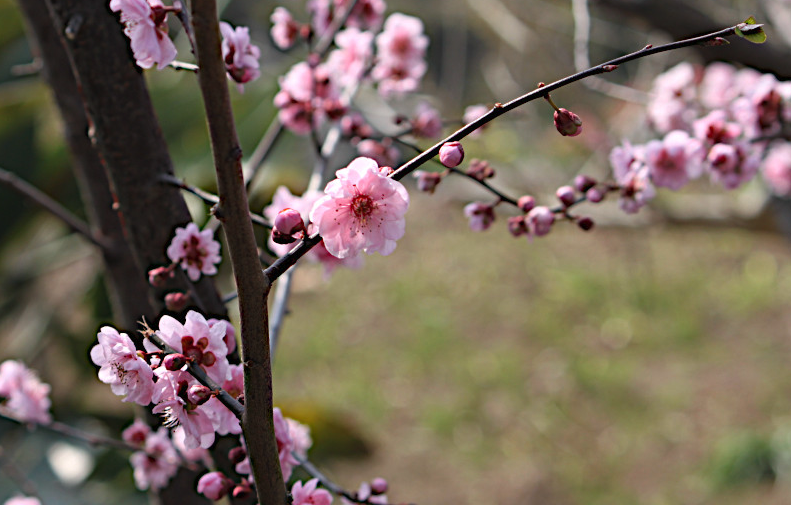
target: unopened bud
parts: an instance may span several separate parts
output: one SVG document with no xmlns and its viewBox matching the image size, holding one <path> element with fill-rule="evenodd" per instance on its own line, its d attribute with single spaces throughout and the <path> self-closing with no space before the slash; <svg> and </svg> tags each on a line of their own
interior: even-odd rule
<svg viewBox="0 0 791 505">
<path fill-rule="evenodd" d="M 178 353 L 169 354 L 164 357 L 162 363 L 166 370 L 171 371 L 177 371 L 182 369 L 186 365 L 189 360 L 185 355 Z"/>
<path fill-rule="evenodd" d="M 563 186 L 557 189 L 556 194 L 557 198 L 559 199 L 563 206 L 568 207 L 572 206 L 576 201 L 576 194 L 574 189 L 570 186 Z"/>
<path fill-rule="evenodd" d="M 528 233 L 528 227 L 525 221 L 524 216 L 513 216 L 508 218 L 507 222 L 509 231 L 514 237 L 518 237 Z"/>
<path fill-rule="evenodd" d="M 166 294 L 164 299 L 167 310 L 174 312 L 182 312 L 189 302 L 190 298 L 188 294 L 181 292 L 175 292 Z"/>
<path fill-rule="evenodd" d="M 586 191 L 585 194 L 586 200 L 592 203 L 598 203 L 604 200 L 606 193 L 603 189 L 598 186 L 594 186 Z"/>
<path fill-rule="evenodd" d="M 606 72 L 611 72 L 617 69 L 618 67 L 618 65 L 602 65 L 602 70 Z"/>
<path fill-rule="evenodd" d="M 554 213 L 546 206 L 538 206 L 531 210 L 528 214 L 525 219 L 528 225 L 531 234 L 535 236 L 542 236 L 547 235 L 550 231 L 555 219 Z"/>
<path fill-rule="evenodd" d="M 578 136 L 582 131 L 582 121 L 580 117 L 574 113 L 564 108 L 560 108 L 554 112 L 554 124 L 559 133 L 565 136 Z"/>
<path fill-rule="evenodd" d="M 232 492 L 232 496 L 236 499 L 241 499 L 239 500 L 245 499 L 251 496 L 252 490 L 249 484 L 245 481 L 235 487 Z"/>
<path fill-rule="evenodd" d="M 306 231 L 303 219 L 299 212 L 291 208 L 287 208 L 280 211 L 276 216 L 273 225 L 272 238 L 275 243 L 282 244 L 287 244 L 292 243 L 297 239 L 293 236 L 297 233 Z"/>
<path fill-rule="evenodd" d="M 441 146 L 439 153 L 440 162 L 445 166 L 451 168 L 458 166 L 462 161 L 464 157 L 464 151 L 461 143 L 457 141 L 447 142 Z"/>
<path fill-rule="evenodd" d="M 574 188 L 581 193 L 585 193 L 589 189 L 596 185 L 597 181 L 594 179 L 586 175 L 577 175 L 574 180 Z"/>
<path fill-rule="evenodd" d="M 535 197 L 528 195 L 524 195 L 519 198 L 517 202 L 518 207 L 524 212 L 527 213 L 535 207 Z"/>
<path fill-rule="evenodd" d="M 244 447 L 236 447 L 232 449 L 228 452 L 228 458 L 231 463 L 235 465 L 242 462 L 247 456 L 247 453 Z"/>
<path fill-rule="evenodd" d="M 727 39 L 721 37 L 717 37 L 713 39 L 703 43 L 704 46 L 719 46 L 728 45 L 729 43 Z"/>
<path fill-rule="evenodd" d="M 149 284 L 154 287 L 161 288 L 166 284 L 167 280 L 173 278 L 173 269 L 168 267 L 159 267 L 153 269 L 148 272 L 148 276 Z"/>
<path fill-rule="evenodd" d="M 370 481 L 371 493 L 374 495 L 381 495 L 387 492 L 388 488 L 388 482 L 384 478 L 378 477 Z"/>
<path fill-rule="evenodd" d="M 488 178 L 491 178 L 495 176 L 495 171 L 486 160 L 473 159 L 470 164 L 470 165 L 466 171 L 467 175 L 468 175 L 480 181 L 482 181 Z"/>
<path fill-rule="evenodd" d="M 433 194 L 436 187 L 441 181 L 443 177 L 441 173 L 433 172 L 429 172 L 421 170 L 417 170 L 412 174 L 417 180 L 417 187 L 419 191 L 429 192 Z"/>
<path fill-rule="evenodd" d="M 589 217 L 582 217 L 577 220 L 577 224 L 583 231 L 587 231 L 591 230 L 594 226 L 595 224 L 593 220 Z"/>
<path fill-rule="evenodd" d="M 188 401 L 195 405 L 201 405 L 207 401 L 212 397 L 212 390 L 206 386 L 200 384 L 196 384 L 189 387 L 187 394 Z"/>
</svg>

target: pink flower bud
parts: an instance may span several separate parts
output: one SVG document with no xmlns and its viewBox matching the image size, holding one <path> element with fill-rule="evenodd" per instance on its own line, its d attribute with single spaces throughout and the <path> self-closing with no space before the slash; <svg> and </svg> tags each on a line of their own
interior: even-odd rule
<svg viewBox="0 0 791 505">
<path fill-rule="evenodd" d="M 483 231 L 489 228 L 495 219 L 494 209 L 492 205 L 479 202 L 474 202 L 465 206 L 464 211 L 465 216 L 469 219 L 469 225 L 472 231 Z"/>
<path fill-rule="evenodd" d="M 185 355 L 178 353 L 173 354 L 169 354 L 164 357 L 162 364 L 166 370 L 171 371 L 175 371 L 180 370 L 188 363 L 188 359 Z"/>
<path fill-rule="evenodd" d="M 576 194 L 574 189 L 570 186 L 562 186 L 556 190 L 556 195 L 558 199 L 559 199 L 563 206 L 568 207 L 572 206 L 576 201 Z"/>
<path fill-rule="evenodd" d="M 173 269 L 169 267 L 159 267 L 153 269 L 148 272 L 148 276 L 149 284 L 154 287 L 161 288 L 166 284 L 167 280 L 173 278 Z"/>
<path fill-rule="evenodd" d="M 295 209 L 287 208 L 280 211 L 275 218 L 272 233 L 272 238 L 275 243 L 280 244 L 288 244 L 293 242 L 297 239 L 293 236 L 297 233 L 306 231 L 303 219 L 300 213 Z"/>
<path fill-rule="evenodd" d="M 565 136 L 578 136 L 582 131 L 582 122 L 580 117 L 574 113 L 563 108 L 557 109 L 554 114 L 554 121 L 557 131 Z"/>
<path fill-rule="evenodd" d="M 495 176 L 495 172 L 488 162 L 484 160 L 473 159 L 470 164 L 470 165 L 466 171 L 467 175 L 471 176 L 480 181 L 482 181 L 488 178 L 491 178 Z"/>
<path fill-rule="evenodd" d="M 387 492 L 388 488 L 388 482 L 384 478 L 378 477 L 372 480 L 370 484 L 371 490 L 372 495 L 381 495 Z"/>
<path fill-rule="evenodd" d="M 595 224 L 593 220 L 589 217 L 585 216 L 587 217 L 581 217 L 577 220 L 577 224 L 583 231 L 587 231 L 591 230 L 594 226 Z"/>
<path fill-rule="evenodd" d="M 235 499 L 239 499 L 240 500 L 248 498 L 252 494 L 252 490 L 248 482 L 244 480 L 241 484 L 237 485 L 233 488 L 232 495 Z"/>
<path fill-rule="evenodd" d="M 577 175 L 574 180 L 574 186 L 577 191 L 584 193 L 594 186 L 596 185 L 597 181 L 594 179 L 586 175 Z"/>
<path fill-rule="evenodd" d="M 528 233 L 528 229 L 527 224 L 525 221 L 524 216 L 513 216 L 508 218 L 508 227 L 509 231 L 515 238 Z"/>
<path fill-rule="evenodd" d="M 240 446 L 241 447 L 236 447 L 228 451 L 228 458 L 231 463 L 235 465 L 242 462 L 247 456 L 245 448 Z"/>
<path fill-rule="evenodd" d="M 535 207 L 535 197 L 528 195 L 524 195 L 518 199 L 517 205 L 523 212 L 527 213 Z"/>
<path fill-rule="evenodd" d="M 417 187 L 419 191 L 429 192 L 433 194 L 436 187 L 441 181 L 443 177 L 442 173 L 433 172 L 429 172 L 421 170 L 417 170 L 412 174 L 417 180 Z"/>
<path fill-rule="evenodd" d="M 190 298 L 188 294 L 181 292 L 173 292 L 166 295 L 164 300 L 167 310 L 174 312 L 182 312 L 189 302 Z"/>
<path fill-rule="evenodd" d="M 598 203 L 605 199 L 606 193 L 605 189 L 595 186 L 585 191 L 585 196 L 588 201 L 592 203 Z"/>
<path fill-rule="evenodd" d="M 190 386 L 187 392 L 187 397 L 190 403 L 197 405 L 201 405 L 207 401 L 212 397 L 212 390 L 204 385 L 198 384 Z"/>
<path fill-rule="evenodd" d="M 221 472 L 217 471 L 205 474 L 198 480 L 197 491 L 211 500 L 219 500 L 228 494 L 234 483 Z"/>
<path fill-rule="evenodd" d="M 461 142 L 456 141 L 446 143 L 440 148 L 439 155 L 441 163 L 445 166 L 451 168 L 458 166 L 462 161 L 464 157 L 464 151 Z"/>
<path fill-rule="evenodd" d="M 551 227 L 555 219 L 554 213 L 547 206 L 537 206 L 529 212 L 525 218 L 531 235 L 536 236 L 542 236 L 546 235 L 551 231 Z"/>
</svg>

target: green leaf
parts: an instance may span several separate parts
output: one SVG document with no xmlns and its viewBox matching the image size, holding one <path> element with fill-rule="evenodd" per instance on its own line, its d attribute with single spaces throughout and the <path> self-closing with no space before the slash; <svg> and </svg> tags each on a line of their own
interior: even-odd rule
<svg viewBox="0 0 791 505">
<path fill-rule="evenodd" d="M 767 37 L 763 29 L 763 25 L 757 23 L 754 17 L 750 16 L 749 18 L 735 27 L 735 34 L 753 43 L 763 43 L 766 41 Z"/>
</svg>

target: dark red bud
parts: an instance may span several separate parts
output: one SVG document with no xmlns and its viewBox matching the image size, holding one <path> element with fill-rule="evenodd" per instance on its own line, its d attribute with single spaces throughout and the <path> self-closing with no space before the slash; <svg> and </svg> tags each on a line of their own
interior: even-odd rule
<svg viewBox="0 0 791 505">
<path fill-rule="evenodd" d="M 174 354 L 169 354 L 163 358 L 162 364 L 166 370 L 173 371 L 181 370 L 187 363 L 189 360 L 185 355 L 178 353 Z"/>
</svg>

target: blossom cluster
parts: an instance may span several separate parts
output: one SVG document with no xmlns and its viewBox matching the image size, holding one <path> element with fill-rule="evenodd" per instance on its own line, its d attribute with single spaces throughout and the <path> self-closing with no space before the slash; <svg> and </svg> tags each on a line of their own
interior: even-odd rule
<svg viewBox="0 0 791 505">
<path fill-rule="evenodd" d="M 50 409 L 51 403 L 49 398 L 50 386 L 42 382 L 34 372 L 25 366 L 22 362 L 14 360 L 7 360 L 0 364 L 0 412 L 5 412 L 22 422 L 46 424 L 51 421 Z"/>
<path fill-rule="evenodd" d="M 130 40 L 130 45 L 137 65 L 145 69 L 155 66 L 161 69 L 173 63 L 177 55 L 177 49 L 168 35 L 167 14 L 180 12 L 181 7 L 177 5 L 167 6 L 160 0 L 110 0 L 109 7 L 114 12 L 120 12 L 120 20 L 124 27 L 124 32 Z M 238 83 L 239 90 L 243 92 L 243 84 L 259 78 L 259 65 L 260 49 L 251 43 L 248 27 L 233 28 L 229 23 L 221 22 L 220 27 L 222 38 L 222 56 L 225 63 L 228 78 Z"/>
<path fill-rule="evenodd" d="M 176 352 L 166 355 L 147 338 L 143 343 L 145 350 L 138 350 L 130 337 L 109 326 L 102 327 L 97 335 L 98 343 L 91 350 L 91 360 L 99 367 L 98 378 L 108 384 L 116 395 L 123 396 L 123 400 L 145 406 L 153 405 L 153 413 L 162 415 L 164 427 L 154 432 L 144 423 L 137 421 L 124 432 L 124 439 L 139 449 L 130 457 L 137 487 L 141 489 L 159 489 L 165 486 L 183 462 L 206 462 L 208 457 L 207 449 L 212 446 L 217 435 L 241 435 L 241 426 L 238 419 L 216 396 L 216 392 L 199 383 L 186 369 L 190 363 L 199 367 L 234 398 L 241 399 L 244 389 L 242 365 L 229 364 L 228 356 L 236 347 L 233 325 L 223 320 L 207 319 L 197 312 L 189 311 L 183 323 L 170 316 L 162 316 L 155 334 Z M 282 470 L 287 479 L 297 462 L 291 453 L 305 454 L 311 442 L 307 427 L 285 417 L 275 408 L 274 417 Z M 249 483 L 249 463 L 245 463 L 244 444 L 240 436 L 237 470 Z M 173 428 L 170 436 L 166 428 Z"/>
<path fill-rule="evenodd" d="M 656 194 L 655 187 L 665 187 L 675 191 L 703 175 L 727 189 L 735 189 L 750 180 L 761 170 L 770 189 L 778 195 L 791 196 L 791 144 L 783 138 L 783 128 L 791 119 L 791 82 L 780 82 L 772 74 L 763 74 L 751 69 L 738 69 L 726 63 L 714 63 L 703 69 L 688 63 L 681 63 L 656 78 L 647 110 L 649 123 L 663 138 L 650 141 L 643 145 L 632 145 L 627 142 L 611 151 L 610 158 L 616 182 L 621 187 L 619 205 L 627 212 L 635 212 Z"/>
<path fill-rule="evenodd" d="M 425 57 L 428 41 L 421 20 L 396 12 L 385 19 L 385 3 L 381 0 L 357 1 L 343 26 L 333 35 L 333 49 L 323 58 L 315 52 L 293 66 L 280 80 L 280 89 L 274 99 L 282 123 L 292 132 L 304 136 L 328 121 L 340 126 L 344 134 L 355 144 L 359 155 L 377 160 L 378 164 L 392 166 L 398 161 L 399 153 L 389 137 L 375 136 L 375 131 L 358 111 L 353 110 L 352 97 L 360 85 L 374 85 L 383 98 L 398 97 L 416 91 L 427 68 Z M 309 23 L 299 24 L 285 7 L 277 7 L 272 16 L 272 38 L 277 46 L 284 49 L 292 46 L 299 37 L 327 35 L 332 22 L 352 3 L 339 0 L 314 0 L 308 3 Z M 441 133 L 442 123 L 439 113 L 425 102 L 420 102 L 411 118 L 395 117 L 396 124 L 409 123 L 410 133 L 418 137 L 435 137 Z"/>
</svg>

